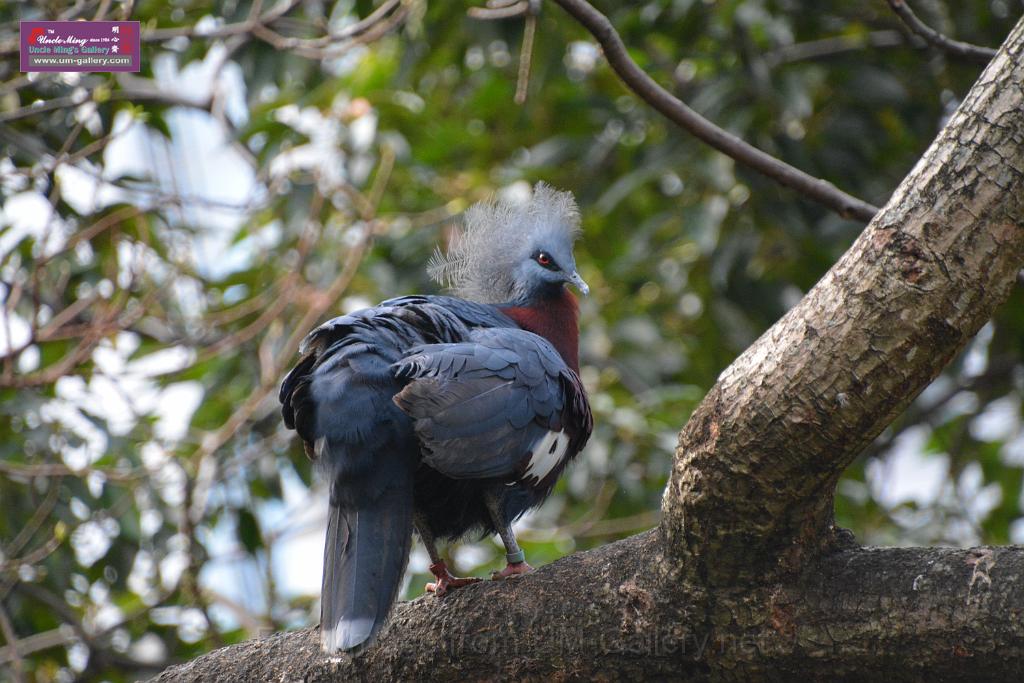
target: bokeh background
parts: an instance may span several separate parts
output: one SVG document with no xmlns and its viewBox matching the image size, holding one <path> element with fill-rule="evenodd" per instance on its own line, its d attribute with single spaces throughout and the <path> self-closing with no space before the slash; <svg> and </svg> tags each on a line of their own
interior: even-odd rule
<svg viewBox="0 0 1024 683">
<path fill-rule="evenodd" d="M 654 526 L 679 428 L 721 371 L 813 285 L 863 228 L 738 165 L 676 129 L 623 88 L 588 34 L 550 2 L 537 18 L 526 103 L 515 103 L 524 20 L 484 21 L 467 17 L 468 3 L 341 0 L 119 2 L 81 0 L 0 5 L 0 644 L 0 676 L 20 680 L 134 680 L 224 644 L 316 622 L 326 504 L 324 488 L 280 418 L 275 391 L 305 331 L 331 316 L 404 293 L 437 291 L 423 266 L 470 203 L 497 195 L 522 199 L 537 179 L 575 192 L 584 214 L 578 264 L 593 293 L 582 305 L 581 365 L 597 424 L 591 442 L 545 506 L 519 523 L 522 543 L 535 566 Z M 706 116 L 761 148 L 868 201 L 882 205 L 964 96 L 982 68 L 929 49 L 908 34 L 884 1 L 655 0 L 642 3 L 600 2 L 641 66 Z M 1020 288 L 979 336 L 844 475 L 836 502 L 837 519 L 867 545 L 1022 543 L 1024 301 Z M 143 70 L 137 74 L 21 74 L 16 60 L 18 19 L 129 18 L 143 22 Z M 1011 0 L 917 1 L 919 16 L 955 38 L 997 47 L 1024 6 Z M 451 552 L 459 571 L 483 575 L 503 560 L 494 539 L 471 540 Z M 418 545 L 412 555 L 407 597 L 421 594 L 428 560 Z"/>
</svg>

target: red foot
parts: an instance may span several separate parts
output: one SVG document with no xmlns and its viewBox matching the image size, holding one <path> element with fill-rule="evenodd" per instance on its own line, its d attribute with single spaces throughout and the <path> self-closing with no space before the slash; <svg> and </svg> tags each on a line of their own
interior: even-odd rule
<svg viewBox="0 0 1024 683">
<path fill-rule="evenodd" d="M 508 564 L 503 570 L 492 572 L 491 577 L 492 580 L 503 580 L 531 572 L 533 569 L 529 564 L 525 562 L 514 563 Z"/>
<path fill-rule="evenodd" d="M 448 570 L 446 563 L 442 561 L 431 565 L 430 568 L 431 573 L 437 578 L 436 582 L 426 583 L 425 590 L 431 592 L 438 596 L 443 596 L 448 590 L 452 590 L 478 582 L 482 579 L 474 577 L 462 578 L 453 576 Z"/>
</svg>

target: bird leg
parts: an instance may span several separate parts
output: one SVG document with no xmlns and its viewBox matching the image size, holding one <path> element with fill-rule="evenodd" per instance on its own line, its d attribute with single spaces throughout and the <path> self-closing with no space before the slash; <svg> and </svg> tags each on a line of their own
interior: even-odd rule
<svg viewBox="0 0 1024 683">
<path fill-rule="evenodd" d="M 454 576 L 450 573 L 446 564 L 437 551 L 435 540 L 425 520 L 417 515 L 415 519 L 415 527 L 428 552 L 431 562 L 429 569 L 437 581 L 425 584 L 425 590 L 438 596 L 442 596 L 449 590 L 453 590 L 482 580 L 475 577 L 463 578 Z"/>
<path fill-rule="evenodd" d="M 495 527 L 498 531 L 506 551 L 507 566 L 502 570 L 493 572 L 491 576 L 492 580 L 502 580 L 530 572 L 534 569 L 525 560 L 525 553 L 520 549 L 510 524 L 507 520 L 502 507 L 500 494 L 492 491 L 485 495 L 486 504 Z"/>
</svg>

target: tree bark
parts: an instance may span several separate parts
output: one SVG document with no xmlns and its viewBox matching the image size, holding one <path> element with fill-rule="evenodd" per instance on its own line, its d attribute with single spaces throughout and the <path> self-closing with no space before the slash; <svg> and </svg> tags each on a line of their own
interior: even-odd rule
<svg viewBox="0 0 1024 683">
<path fill-rule="evenodd" d="M 519 581 L 481 583 L 438 600 L 429 595 L 400 605 L 376 645 L 362 656 L 326 658 L 320 652 L 317 628 L 269 636 L 216 651 L 163 673 L 157 681 L 235 681 L 542 680 L 795 680 L 977 681 L 1020 680 L 1024 658 L 1024 549 L 848 549 L 824 556 L 805 566 L 800 576 L 785 582 L 717 590 L 710 604 L 703 588 L 674 582 L 656 568 L 667 562 L 657 529 L 618 543 L 568 556 Z"/>
<path fill-rule="evenodd" d="M 323 657 L 314 628 L 227 647 L 166 671 L 157 680 L 227 680 L 585 679 L 793 680 L 1022 680 L 1024 668 L 1024 548 L 930 549 L 862 549 L 832 523 L 832 495 L 843 468 L 927 385 L 1005 300 L 1024 261 L 1024 24 L 1022 19 L 935 142 L 861 236 L 809 294 L 725 371 L 682 431 L 658 529 L 592 551 L 577 553 L 512 582 L 476 584 L 439 599 L 429 596 L 399 605 L 377 643 L 360 656 Z"/>
</svg>

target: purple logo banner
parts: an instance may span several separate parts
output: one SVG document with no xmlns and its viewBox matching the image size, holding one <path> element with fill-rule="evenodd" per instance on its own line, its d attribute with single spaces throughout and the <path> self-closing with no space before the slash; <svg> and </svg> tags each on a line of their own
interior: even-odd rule
<svg viewBox="0 0 1024 683">
<path fill-rule="evenodd" d="M 136 21 L 20 21 L 20 71 L 25 72 L 138 72 L 141 67 L 140 22 Z"/>
</svg>

